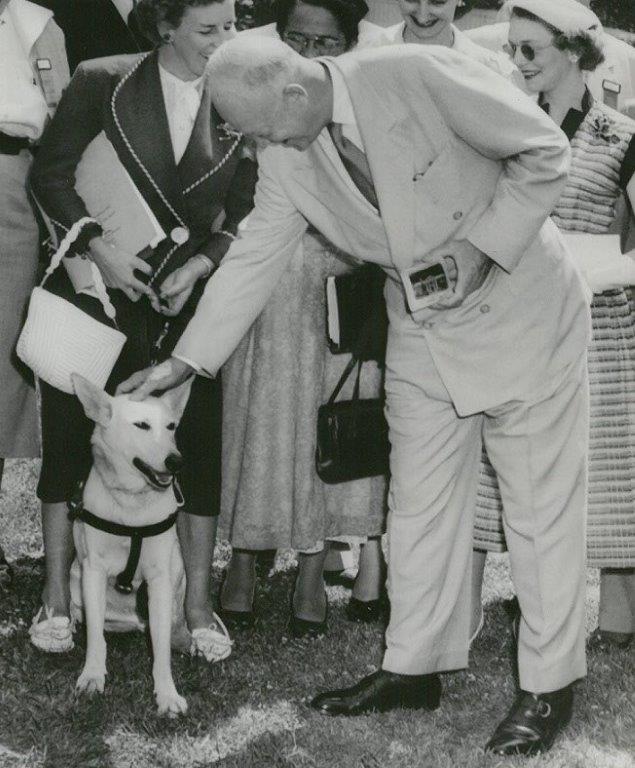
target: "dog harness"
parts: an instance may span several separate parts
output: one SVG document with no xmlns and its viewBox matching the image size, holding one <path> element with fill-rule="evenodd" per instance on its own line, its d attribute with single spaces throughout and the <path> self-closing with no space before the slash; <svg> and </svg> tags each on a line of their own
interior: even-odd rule
<svg viewBox="0 0 635 768">
<path fill-rule="evenodd" d="M 160 522 L 143 526 L 129 526 L 101 518 L 85 508 L 83 502 L 83 494 L 84 482 L 79 484 L 76 492 L 68 505 L 70 519 L 81 521 L 92 527 L 107 533 L 130 538 L 130 550 L 125 568 L 116 577 L 114 588 L 122 594 L 131 594 L 133 590 L 133 581 L 139 562 L 143 538 L 160 535 L 168 530 L 175 524 L 179 508 L 183 505 L 184 501 L 181 490 L 175 477 L 173 481 L 173 488 L 177 501 L 177 510 L 167 518 Z"/>
</svg>

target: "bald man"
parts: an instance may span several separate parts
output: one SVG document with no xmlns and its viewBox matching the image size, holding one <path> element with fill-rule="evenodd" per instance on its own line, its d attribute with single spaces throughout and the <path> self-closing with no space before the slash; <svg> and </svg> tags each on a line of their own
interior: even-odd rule
<svg viewBox="0 0 635 768">
<path fill-rule="evenodd" d="M 304 59 L 277 41 L 244 37 L 221 47 L 209 61 L 214 103 L 224 120 L 260 143 L 256 208 L 209 285 L 171 360 L 134 376 L 123 388 L 139 397 L 178 383 L 194 372 L 213 377 L 267 302 L 310 222 L 343 251 L 382 266 L 388 274 L 386 294 L 390 325 L 386 365 L 386 412 L 390 430 L 389 567 L 390 619 L 382 668 L 350 688 L 320 694 L 311 705 L 325 714 L 351 715 L 400 707 L 435 709 L 441 695 L 440 671 L 465 668 L 468 658 L 471 539 L 482 437 L 505 492 L 506 529 L 516 590 L 522 606 L 519 648 L 520 694 L 487 747 L 498 753 L 547 750 L 571 714 L 572 682 L 584 675 L 584 522 L 588 392 L 585 373 L 590 314 L 583 286 L 548 215 L 562 191 L 568 167 L 569 145 L 560 130 L 533 102 L 493 71 L 448 49 L 435 46 L 397 46 L 330 59 Z M 417 273 L 443 262 L 452 288 L 422 308 Z"/>
</svg>

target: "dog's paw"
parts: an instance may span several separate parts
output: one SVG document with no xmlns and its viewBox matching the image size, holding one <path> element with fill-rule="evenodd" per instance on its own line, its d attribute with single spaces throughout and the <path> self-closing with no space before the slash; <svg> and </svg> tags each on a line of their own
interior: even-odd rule
<svg viewBox="0 0 635 768">
<path fill-rule="evenodd" d="M 181 714 L 186 714 L 188 706 L 185 698 L 178 694 L 174 686 L 172 689 L 168 689 L 157 691 L 155 693 L 158 710 L 158 715 L 166 715 L 169 717 L 176 717 Z"/>
<path fill-rule="evenodd" d="M 85 668 L 78 679 L 76 685 L 76 691 L 91 694 L 100 693 L 104 693 L 105 679 L 105 671 L 95 670 L 96 669 Z"/>
</svg>

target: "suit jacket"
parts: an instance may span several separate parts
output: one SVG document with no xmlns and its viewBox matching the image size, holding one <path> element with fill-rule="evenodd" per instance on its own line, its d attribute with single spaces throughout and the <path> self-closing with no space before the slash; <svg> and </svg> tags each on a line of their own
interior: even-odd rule
<svg viewBox="0 0 635 768">
<path fill-rule="evenodd" d="M 111 0 L 36 0 L 40 4 L 52 10 L 56 21 L 65 35 L 69 65 L 72 73 L 80 62 L 90 59 L 114 55 L 147 51 L 153 46 L 139 31 L 133 11 L 127 26 Z"/>
<path fill-rule="evenodd" d="M 555 226 L 545 220 L 561 194 L 568 169 L 569 149 L 566 137 L 536 104 L 493 71 L 453 51 L 435 46 L 397 46 L 341 56 L 328 64 L 339 69 L 348 86 L 376 188 L 381 218 L 343 176 L 343 167 L 325 129 L 305 153 L 274 146 L 261 152 L 255 209 L 220 269 L 208 284 L 196 314 L 175 349 L 175 354 L 194 361 L 212 375 L 220 367 L 266 302 L 302 236 L 308 220 L 345 252 L 380 265 L 388 271 L 386 295 L 393 333 L 417 323 L 426 337 L 438 370 L 461 414 L 473 413 L 521 397 L 533 397 L 549 375 L 567 367 L 583 353 L 589 334 L 589 310 L 581 279 L 570 260 Z M 396 270 L 425 261 L 430 250 L 454 238 L 467 238 L 496 262 L 483 286 L 457 309 L 408 315 Z"/>
<path fill-rule="evenodd" d="M 45 131 L 32 173 L 31 184 L 37 200 L 58 229 L 59 240 L 74 222 L 89 214 L 74 187 L 76 167 L 87 145 L 102 131 L 112 143 L 120 160 L 168 236 L 147 260 L 156 268 L 173 244 L 168 234 L 183 223 L 190 231 L 190 239 L 176 251 L 165 274 L 185 262 L 193 253 L 201 252 L 213 259 L 216 255 L 210 232 L 214 221 L 225 210 L 227 228 L 234 230 L 252 206 L 253 189 L 249 161 L 240 161 L 239 144 L 221 128 L 223 122 L 211 104 L 209 80 L 204 83 L 201 103 L 189 143 L 178 165 L 174 158 L 160 80 L 157 53 L 105 58 L 81 64 L 75 73 L 53 120 Z M 220 164 L 215 173 L 208 173 Z"/>
</svg>

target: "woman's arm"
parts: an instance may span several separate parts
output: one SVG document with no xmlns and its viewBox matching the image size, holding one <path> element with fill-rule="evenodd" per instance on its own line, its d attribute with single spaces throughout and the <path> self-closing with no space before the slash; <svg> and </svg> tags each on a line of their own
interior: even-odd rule
<svg viewBox="0 0 635 768">
<path fill-rule="evenodd" d="M 107 85 L 108 74 L 80 65 L 63 95 L 54 117 L 45 130 L 31 173 L 30 182 L 34 195 L 48 217 L 52 220 L 60 240 L 75 221 L 89 215 L 81 198 L 75 190 L 75 171 L 83 153 L 88 145 L 102 129 L 102 117 L 101 102 L 103 90 Z"/>
</svg>

